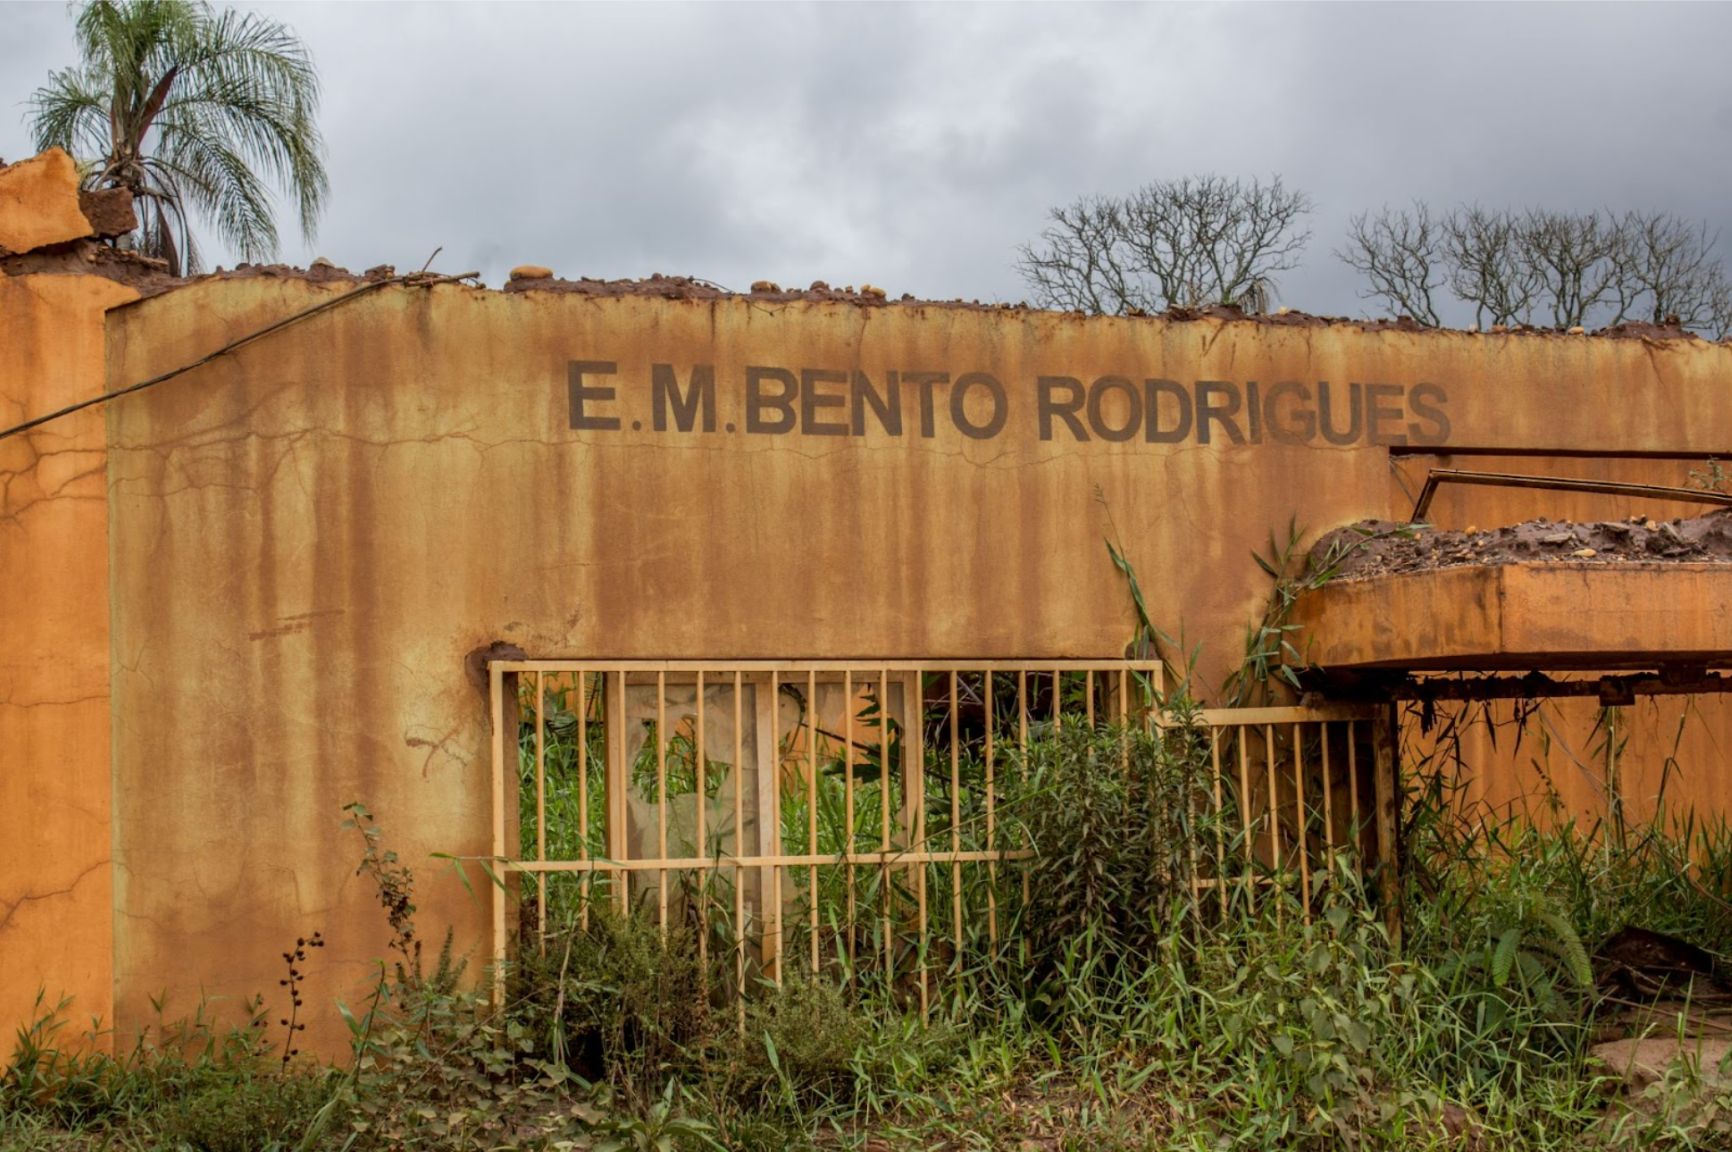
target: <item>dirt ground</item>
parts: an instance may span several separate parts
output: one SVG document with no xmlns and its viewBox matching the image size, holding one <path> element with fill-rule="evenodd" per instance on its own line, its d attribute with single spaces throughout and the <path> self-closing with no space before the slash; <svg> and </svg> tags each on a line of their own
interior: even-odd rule
<svg viewBox="0 0 1732 1152">
<path fill-rule="evenodd" d="M 1578 523 L 1540 519 L 1505 527 L 1451 531 L 1371 519 L 1333 530 L 1321 538 L 1310 552 L 1308 573 L 1316 575 L 1334 565 L 1333 579 L 1353 580 L 1461 566 L 1543 562 L 1582 564 L 1680 562 L 1732 563 L 1732 509 L 1720 509 L 1697 517 L 1659 521 L 1638 515 L 1627 520 Z"/>
</svg>

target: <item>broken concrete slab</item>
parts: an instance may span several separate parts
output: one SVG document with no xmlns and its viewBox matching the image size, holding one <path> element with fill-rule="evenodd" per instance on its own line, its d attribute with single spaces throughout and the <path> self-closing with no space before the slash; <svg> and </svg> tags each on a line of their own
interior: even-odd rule
<svg viewBox="0 0 1732 1152">
<path fill-rule="evenodd" d="M 13 253 L 26 253 L 51 245 L 69 242 L 94 235 L 91 224 L 80 209 L 79 178 L 76 165 L 69 155 L 58 149 L 51 149 L 31 159 L 0 168 L 0 248 Z"/>
</svg>

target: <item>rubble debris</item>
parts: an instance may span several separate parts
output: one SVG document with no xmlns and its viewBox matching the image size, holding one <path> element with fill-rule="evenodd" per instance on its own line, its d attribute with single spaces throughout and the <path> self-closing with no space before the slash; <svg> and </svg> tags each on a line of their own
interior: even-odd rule
<svg viewBox="0 0 1732 1152">
<path fill-rule="evenodd" d="M 138 225 L 131 192 L 124 188 L 79 191 L 79 210 L 89 223 L 95 238 L 112 239 L 129 234 L 137 229 Z"/>
<path fill-rule="evenodd" d="M 546 266 L 526 264 L 514 267 L 509 274 L 509 279 L 513 281 L 526 280 L 547 280 L 552 278 L 552 270 Z"/>
<path fill-rule="evenodd" d="M 1327 566 L 1333 569 L 1332 580 L 1354 580 L 1463 566 L 1484 566 L 1513 563 L 1547 563 L 1598 564 L 1675 562 L 1732 563 L 1732 509 L 1719 509 L 1696 517 L 1660 522 L 1638 516 L 1626 521 L 1578 523 L 1540 519 L 1500 528 L 1452 531 L 1371 519 L 1326 533 L 1311 550 L 1308 572 L 1319 573 Z"/>
</svg>

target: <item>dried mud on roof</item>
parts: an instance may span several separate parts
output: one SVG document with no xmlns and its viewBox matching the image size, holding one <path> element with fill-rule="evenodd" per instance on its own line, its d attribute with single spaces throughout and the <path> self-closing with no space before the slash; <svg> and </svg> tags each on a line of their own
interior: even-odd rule
<svg viewBox="0 0 1732 1152">
<path fill-rule="evenodd" d="M 1596 564 L 1732 563 L 1732 508 L 1696 517 L 1661 521 L 1639 516 L 1624 520 L 1581 523 L 1543 519 L 1487 530 L 1447 531 L 1380 520 L 1368 520 L 1334 530 L 1322 537 L 1309 553 L 1307 572 L 1315 576 L 1333 568 L 1332 580 L 1354 580 L 1467 566 L 1555 562 L 1575 565 Z"/>
<path fill-rule="evenodd" d="M 762 280 L 745 293 L 696 277 L 657 274 L 641 279 L 556 278 L 512 278 L 499 289 L 479 288 L 508 294 L 551 293 L 603 298 L 640 297 L 700 301 L 735 300 L 764 305 L 804 302 L 845 303 L 864 308 L 907 307 L 1046 314 L 1076 319 L 1159 319 L 1173 324 L 1208 320 L 1252 323 L 1265 326 L 1309 328 L 1347 326 L 1370 332 L 1390 331 L 1416 334 L 1539 336 L 1560 339 L 1602 338 L 1656 341 L 1702 341 L 1702 337 L 1681 327 L 1632 322 L 1590 332 L 1525 326 L 1495 326 L 1488 330 L 1429 328 L 1409 318 L 1359 318 L 1317 315 L 1286 308 L 1268 314 L 1249 313 L 1235 306 L 1177 307 L 1156 314 L 1134 309 L 1121 318 L 1039 308 L 1027 303 L 924 299 L 905 293 L 895 297 L 871 285 L 835 287 L 818 280 L 806 288 L 788 288 Z M 358 273 L 322 260 L 307 268 L 281 264 L 242 264 L 196 277 L 170 277 L 161 261 L 151 260 L 86 239 L 24 255 L 0 253 L 0 275 L 80 272 L 101 275 L 132 285 L 146 297 L 211 280 L 286 279 L 318 284 L 367 283 L 395 276 L 395 268 L 383 264 Z"/>
</svg>

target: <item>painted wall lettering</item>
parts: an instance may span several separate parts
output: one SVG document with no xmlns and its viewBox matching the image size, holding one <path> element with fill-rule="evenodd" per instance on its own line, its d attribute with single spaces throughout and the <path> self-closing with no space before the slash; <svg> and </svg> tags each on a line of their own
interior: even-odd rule
<svg viewBox="0 0 1732 1152">
<path fill-rule="evenodd" d="M 731 373 L 712 364 L 655 363 L 622 370 L 616 360 L 570 360 L 567 377 L 569 428 L 585 432 L 645 431 L 676 434 L 992 440 L 1023 435 L 1042 442 L 1129 444 L 1372 446 L 1435 446 L 1448 444 L 1452 428 L 1447 387 L 1434 382 L 1174 379 L 1125 372 L 1100 375 L 1038 374 L 1024 386 L 1012 387 L 997 373 L 977 368 L 952 373 L 926 368 L 748 365 Z"/>
</svg>

